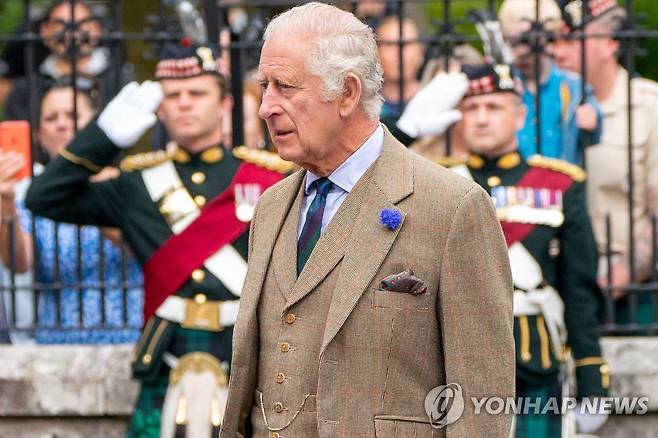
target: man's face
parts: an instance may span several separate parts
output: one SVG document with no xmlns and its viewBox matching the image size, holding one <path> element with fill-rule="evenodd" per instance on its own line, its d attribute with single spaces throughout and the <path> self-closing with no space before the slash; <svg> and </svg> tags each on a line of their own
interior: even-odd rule
<svg viewBox="0 0 658 438">
<path fill-rule="evenodd" d="M 587 77 L 591 77 L 596 74 L 602 63 L 614 58 L 619 47 L 619 43 L 610 37 L 605 35 L 612 31 L 596 23 L 589 24 L 586 28 L 587 36 L 585 43 Z M 556 42 L 553 53 L 556 62 L 559 67 L 576 73 L 581 73 L 581 69 L 582 44 L 576 32 L 570 39 L 561 39 Z"/>
<path fill-rule="evenodd" d="M 379 39 L 378 44 L 379 53 L 384 73 L 385 81 L 400 82 L 400 33 L 399 22 L 394 20 L 385 22 L 378 30 L 377 34 Z M 405 82 L 412 81 L 416 78 L 423 62 L 424 52 L 422 45 L 419 43 L 406 43 L 403 47 L 402 55 L 404 64 L 403 73 Z M 413 40 L 418 38 L 418 32 L 416 28 L 410 24 L 405 22 L 403 29 L 403 39 Z"/>
<path fill-rule="evenodd" d="M 222 98 L 217 80 L 211 75 L 207 74 L 191 78 L 179 79 L 164 79 L 160 81 L 162 86 L 164 98 L 158 110 L 158 116 L 165 126 L 172 139 L 184 147 L 194 144 L 203 143 L 206 138 L 209 143 L 215 141 L 221 133 L 221 123 L 224 112 L 222 104 Z"/>
<path fill-rule="evenodd" d="M 526 112 L 518 97 L 514 93 L 504 92 L 496 93 L 464 98 L 458 107 L 462 113 L 462 118 L 456 127 L 458 134 L 463 140 L 464 146 L 470 151 L 487 156 L 495 156 L 516 148 L 516 133 L 524 124 Z"/>
<path fill-rule="evenodd" d="M 63 3 L 52 11 L 48 20 L 42 24 L 40 32 L 46 46 L 50 49 L 52 53 L 59 56 L 63 56 L 67 54 L 67 50 L 71 45 L 73 32 L 71 28 L 73 9 L 69 3 Z M 74 17 L 75 19 L 75 32 L 77 53 L 86 57 L 96 45 L 100 36 L 102 31 L 99 22 L 91 16 L 91 11 L 84 5 L 76 4 Z"/>
<path fill-rule="evenodd" d="M 308 71 L 305 60 L 311 48 L 312 40 L 288 35 L 275 35 L 267 40 L 262 49 L 259 67 L 259 82 L 263 90 L 262 102 L 259 111 L 259 116 L 265 120 L 274 145 L 282 158 L 307 168 L 314 168 L 331 154 L 335 141 L 343 126 L 339 111 L 339 98 L 326 102 L 323 96 L 324 85 L 321 79 Z"/>
</svg>

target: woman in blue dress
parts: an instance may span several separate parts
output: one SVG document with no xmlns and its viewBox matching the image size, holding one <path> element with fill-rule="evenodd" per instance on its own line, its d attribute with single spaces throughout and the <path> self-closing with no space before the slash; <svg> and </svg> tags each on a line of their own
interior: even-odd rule
<svg viewBox="0 0 658 438">
<path fill-rule="evenodd" d="M 134 342 L 138 338 L 142 322 L 143 291 L 141 269 L 122 246 L 120 235 L 117 230 L 57 223 L 41 217 L 33 218 L 22 202 L 23 182 L 17 183 L 14 177 L 25 162 L 25 157 L 16 153 L 0 151 L 0 254 L 6 265 L 13 263 L 15 273 L 34 269 L 34 285 L 38 295 L 38 323 L 35 340 L 41 343 L 115 343 Z M 45 153 L 52 158 L 65 148 L 75 135 L 73 102 L 76 98 L 77 127 L 82 129 L 91 119 L 95 112 L 92 96 L 87 92 L 78 90 L 75 98 L 73 87 L 59 82 L 46 91 L 40 105 L 37 137 Z M 98 180 L 115 177 L 116 169 L 106 169 L 93 177 Z M 40 173 L 42 166 L 35 163 L 34 174 Z M 10 233 L 14 236 L 14 245 L 9 245 Z"/>
</svg>

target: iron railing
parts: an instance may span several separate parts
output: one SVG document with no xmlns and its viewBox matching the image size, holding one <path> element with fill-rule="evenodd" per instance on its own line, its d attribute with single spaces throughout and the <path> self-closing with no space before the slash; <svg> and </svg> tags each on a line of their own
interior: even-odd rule
<svg viewBox="0 0 658 438">
<path fill-rule="evenodd" d="M 38 261 L 46 256 L 35 238 L 33 246 L 35 264 L 33 268 L 34 280 L 21 280 L 15 272 L 13 257 L 6 261 L 6 268 L 0 286 L 8 316 L 4 331 L 32 333 L 50 329 L 77 330 L 82 326 L 87 330 L 98 329 L 117 330 L 129 327 L 136 329 L 141 322 L 129 321 L 127 316 L 140 310 L 129 307 L 128 293 L 141 285 L 130 281 L 126 272 L 127 250 L 119 245 L 120 260 L 115 279 L 105 276 L 105 246 L 99 243 L 103 234 L 98 233 L 99 262 L 97 280 L 90 284 L 82 282 L 83 270 L 82 228 L 78 227 L 75 233 L 74 254 L 66 256 L 74 258 L 76 273 L 74 281 L 64 281 L 61 276 L 59 244 L 52 245 L 50 258 L 54 261 L 48 282 L 43 282 L 44 268 Z M 230 61 L 231 90 L 233 97 L 232 137 L 234 145 L 243 144 L 243 95 L 244 79 L 257 65 L 264 25 L 276 13 L 298 3 L 280 0 L 226 1 L 222 0 L 196 0 L 196 4 L 205 15 L 209 41 L 220 42 L 220 35 L 230 36 L 229 41 L 220 45 L 220 50 Z M 146 44 L 148 48 L 127 60 L 134 64 L 153 63 L 153 58 L 161 45 L 181 38 L 173 8 L 175 0 L 155 0 L 140 2 L 151 5 L 151 14 L 141 17 L 142 29 L 139 33 L 124 30 L 126 17 L 133 5 L 126 0 L 100 0 L 88 2 L 103 13 L 94 17 L 102 23 L 103 31 L 97 45 L 109 49 L 111 62 L 105 86 L 109 91 L 102 97 L 105 101 L 119 90 L 125 78 L 127 49 L 137 42 Z M 500 2 L 493 0 L 475 0 L 401 1 L 384 1 L 384 8 L 400 17 L 409 17 L 422 22 L 420 36 L 416 39 L 403 38 L 398 41 L 400 77 L 404 69 L 404 46 L 418 42 L 424 45 L 427 59 L 438 59 L 447 67 L 455 46 L 466 43 L 480 45 L 466 13 L 469 8 L 495 10 Z M 604 290 L 605 301 L 602 328 L 605 334 L 657 333 L 658 329 L 658 271 L 654 271 L 648 280 L 637 282 L 635 272 L 634 222 L 629 208 L 629 222 L 631 282 L 625 289 L 630 312 L 628 321 L 619 323 L 616 316 L 617 304 L 610 289 Z M 23 7 L 23 31 L 0 34 L 0 49 L 12 44 L 20 44 L 30 94 L 27 105 L 31 125 L 36 127 L 38 110 L 37 77 L 43 42 L 34 19 L 35 11 L 41 2 L 26 0 L 4 0 L 21 2 Z M 76 294 L 76 309 L 83 309 L 83 291 L 95 290 L 102 298 L 111 290 L 120 296 L 121 315 L 120 324 L 107 324 L 106 299 L 98 299 L 99 317 L 85 327 L 84 312 L 79 312 L 76 323 L 63 324 L 61 314 L 63 291 Z M 615 35 L 623 47 L 623 64 L 628 71 L 635 72 L 636 58 L 650 56 L 642 49 L 645 43 L 658 37 L 658 29 L 646 29 L 639 26 L 640 17 L 632 0 L 621 2 L 628 14 L 627 25 Z M 546 43 L 565 36 L 546 31 L 544 23 L 536 19 L 524 37 L 535 55 L 546 52 Z M 633 188 L 636 183 L 632 168 L 634 148 L 629 146 L 633 137 L 633 113 L 628 111 L 627 145 L 629 205 L 634 205 Z M 649 294 L 651 321 L 645 324 L 637 323 L 638 296 Z M 43 323 L 44 296 L 54 297 L 54 318 L 46 328 Z M 541 114 L 542 98 L 535 100 L 537 118 L 536 143 L 540 153 L 542 123 Z M 68 55 L 73 66 L 78 46 L 87 42 L 85 34 L 71 40 Z M 582 49 L 581 67 L 586 61 L 585 39 L 597 36 L 577 33 Z M 79 30 L 73 17 L 60 37 Z M 629 78 L 627 108 L 633 108 L 634 98 Z M 359 5 L 357 1 L 345 1 L 341 5 L 354 12 Z M 54 227 L 48 240 L 59 242 L 59 227 Z M 32 141 L 32 157 L 40 157 L 37 142 Z M 404 87 L 400 84 L 401 107 L 407 99 Z M 656 266 L 656 244 L 653 238 L 653 266 Z M 76 84 L 79 74 L 74 67 L 71 80 Z M 38 219 L 31 218 L 31 229 L 36 230 Z M 652 215 L 653 237 L 656 231 L 656 218 Z M 449 132 L 446 141 L 450 153 L 451 139 Z M 608 242 L 612 233 L 608 217 Z M 149 79 L 143 75 L 137 75 L 139 80 Z M 76 112 L 77 99 L 72 105 Z M 612 255 L 609 242 L 607 252 Z"/>
</svg>

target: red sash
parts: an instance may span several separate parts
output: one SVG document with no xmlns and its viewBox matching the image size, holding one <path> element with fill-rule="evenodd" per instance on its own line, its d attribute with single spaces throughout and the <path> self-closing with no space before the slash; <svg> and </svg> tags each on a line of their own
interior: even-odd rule
<svg viewBox="0 0 658 438">
<path fill-rule="evenodd" d="M 144 266 L 144 287 L 145 297 L 144 310 L 145 322 L 149 319 L 166 298 L 173 294 L 187 281 L 194 270 L 200 268 L 208 258 L 225 245 L 233 242 L 247 230 L 249 224 L 238 220 L 235 214 L 234 189 L 235 185 L 248 183 L 260 185 L 262 191 L 282 179 L 281 174 L 244 162 L 239 167 L 227 189 L 218 195 L 203 208 L 199 216 L 179 234 L 174 234 L 153 253 Z"/>
</svg>

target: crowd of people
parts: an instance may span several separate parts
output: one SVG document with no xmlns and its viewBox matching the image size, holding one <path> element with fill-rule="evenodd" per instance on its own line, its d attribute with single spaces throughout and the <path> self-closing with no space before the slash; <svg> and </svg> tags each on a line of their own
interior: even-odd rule
<svg viewBox="0 0 658 438">
<path fill-rule="evenodd" d="M 114 79 L 108 50 L 101 45 L 102 24 L 86 1 L 54 0 L 37 25 L 43 45 L 36 73 L 0 80 L 4 120 L 30 120 L 36 150 L 30 179 L 15 179 L 29 158 L 0 146 L 0 256 L 12 286 L 0 294 L 0 341 L 86 344 L 134 342 L 133 374 L 142 384 L 128 435 L 136 437 L 211 436 L 268 436 L 315 436 L 319 431 L 344 436 L 382 436 L 432 431 L 421 404 L 431 387 L 456 381 L 467 396 L 497 395 L 547 399 L 554 396 L 597 397 L 608 395 L 609 371 L 599 345 L 604 296 L 615 301 L 616 322 L 653 323 L 651 292 L 628 293 L 628 285 L 649 282 L 655 270 L 652 220 L 658 206 L 658 84 L 626 70 L 618 60 L 623 46 L 616 34 L 626 26 L 626 10 L 611 0 L 504 0 L 486 23 L 483 54 L 469 45 L 454 46 L 448 61 L 429 59 L 420 25 L 386 2 L 359 2 L 353 13 L 316 2 L 290 9 L 266 25 L 259 65 L 247 65 L 243 83 L 244 145 L 234 144 L 231 128 L 230 60 L 213 46 L 186 39 L 163 47 L 152 79 L 139 84 L 126 75 Z M 555 437 L 568 428 L 594 433 L 606 420 L 605 415 L 580 415 L 571 423 L 558 415 L 479 416 L 468 410 L 452 430 L 455 436 L 503 436 L 511 428 L 516 437 Z M 129 156 L 126 152 L 156 126 L 152 151 Z M 10 330 L 10 322 L 36 326 L 34 333 Z M 245 13 L 229 15 L 229 21 L 250 20 Z M 16 61 L 15 50 L 5 50 L 4 61 Z M 627 125 L 630 93 L 632 126 Z"/>
</svg>

